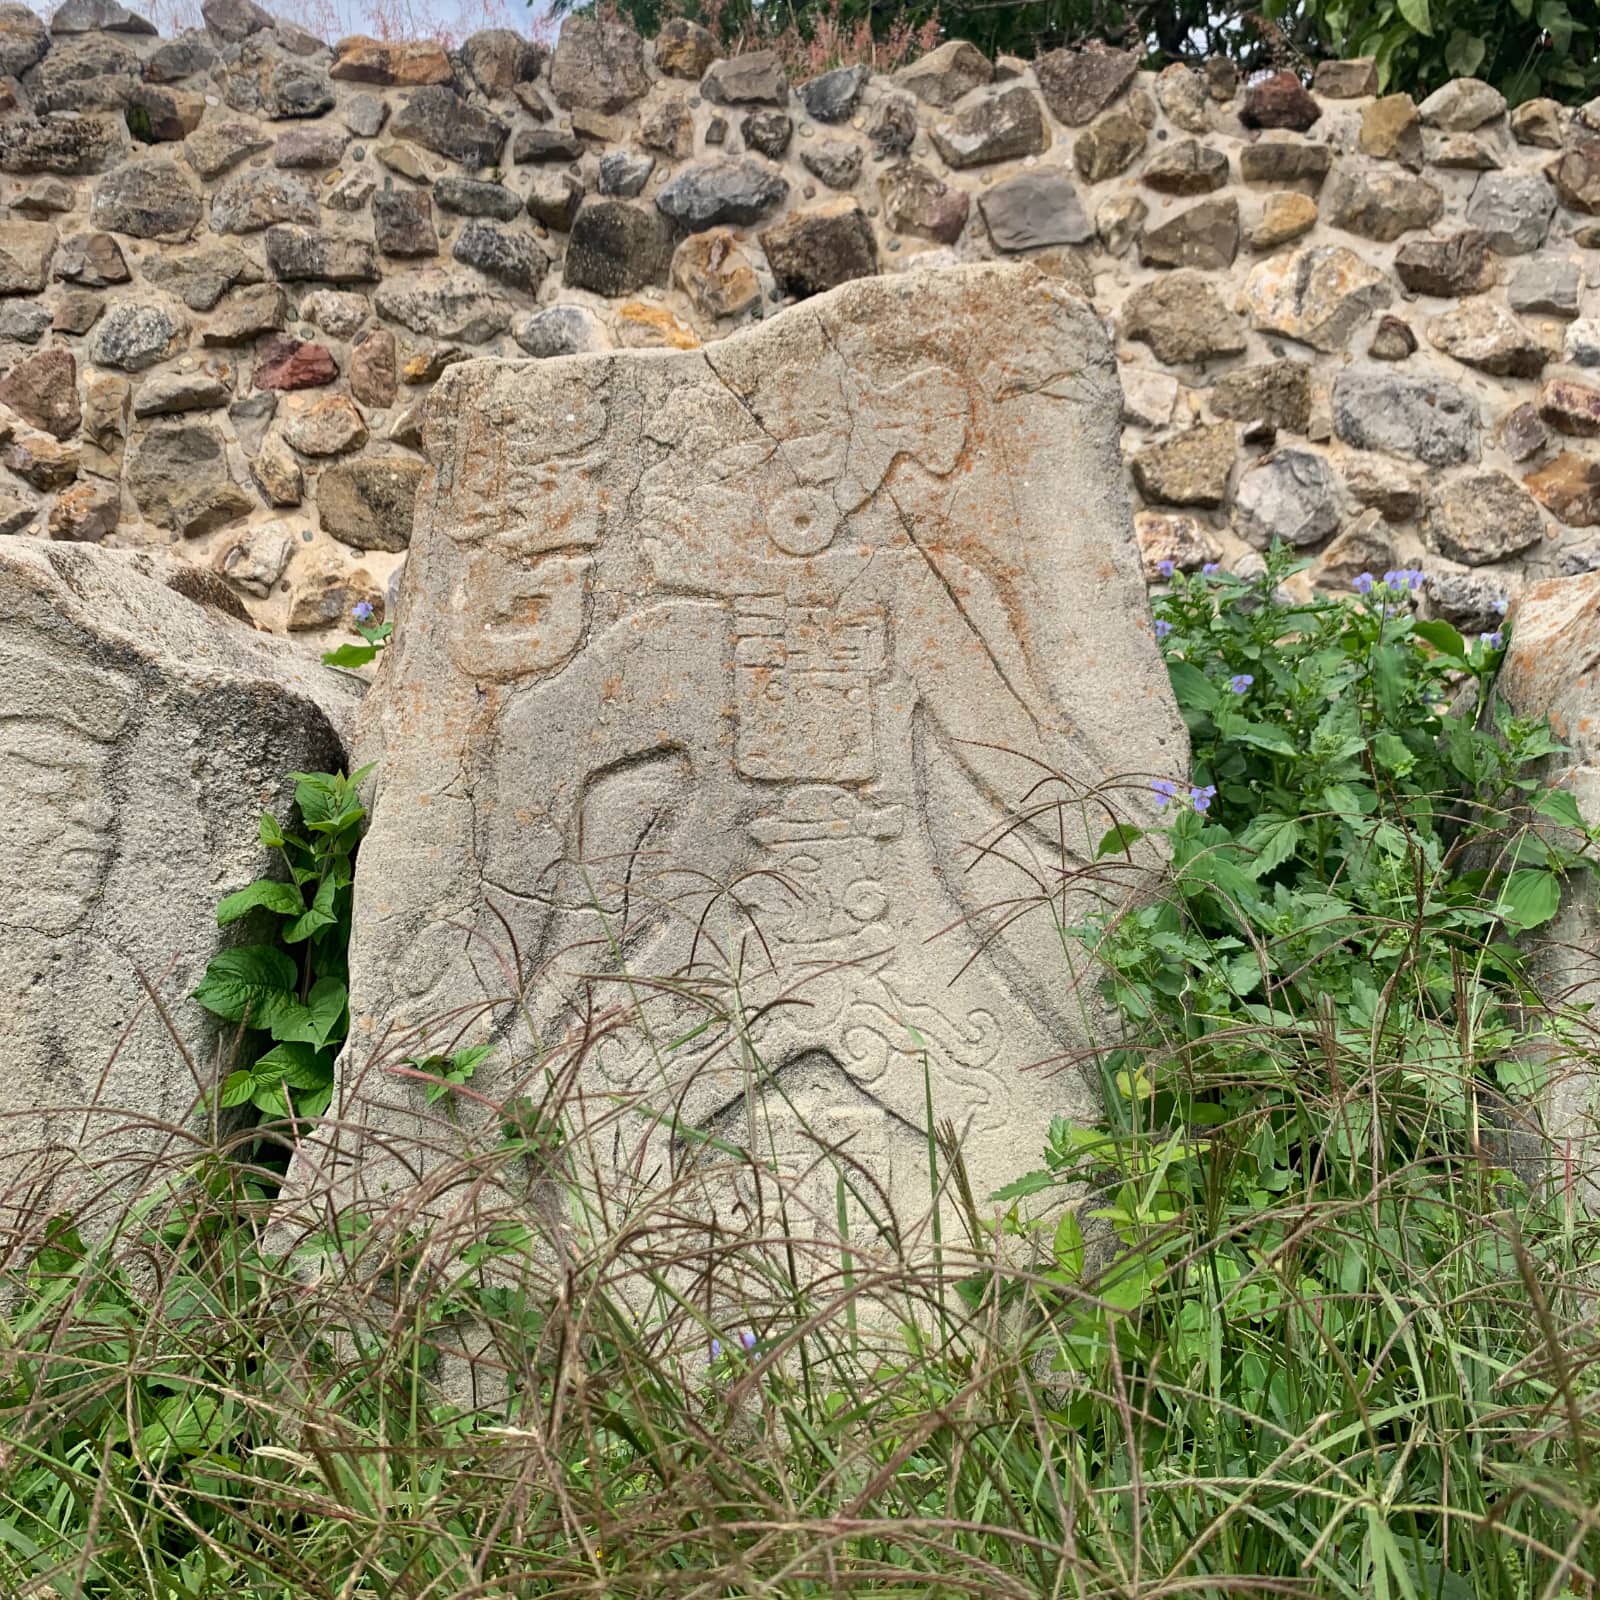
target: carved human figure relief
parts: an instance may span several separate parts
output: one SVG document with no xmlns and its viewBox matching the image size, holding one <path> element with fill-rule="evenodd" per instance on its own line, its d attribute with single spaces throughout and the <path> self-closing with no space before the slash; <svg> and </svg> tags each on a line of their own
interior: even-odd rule
<svg viewBox="0 0 1600 1600">
<path fill-rule="evenodd" d="M 586 1054 L 585 1085 L 682 1134 L 752 1124 L 795 1096 L 818 1106 L 892 1192 L 926 1194 L 926 1105 L 957 1123 L 978 1182 L 1000 1181 L 1038 1144 L 1053 1113 L 1093 1109 L 1082 1075 L 1056 1070 L 1092 1041 L 1093 987 L 1073 983 L 1062 928 L 1090 910 L 1091 895 L 1062 887 L 1061 870 L 1086 865 L 1117 814 L 1140 819 L 1151 776 L 1183 769 L 1185 739 L 1151 635 L 1117 453 L 1119 399 L 1109 343 L 1093 312 L 1031 268 L 991 266 L 856 283 L 704 351 L 453 368 L 434 403 L 430 437 L 438 474 L 414 539 L 394 649 L 365 715 L 365 754 L 383 763 L 363 863 L 352 979 L 358 1037 L 371 1041 L 505 991 L 491 945 L 509 930 L 532 982 L 489 1026 L 503 1044 L 497 1095 L 601 1008 L 610 1020 Z M 395 1123 L 418 1103 L 381 1083 L 344 1111 Z M 1138 889 L 1149 865 L 1100 869 L 1099 892 L 1113 900 Z"/>
</svg>

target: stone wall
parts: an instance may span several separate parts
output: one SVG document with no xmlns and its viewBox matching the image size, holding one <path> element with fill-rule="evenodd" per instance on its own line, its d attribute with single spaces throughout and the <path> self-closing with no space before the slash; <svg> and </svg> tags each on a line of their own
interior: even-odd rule
<svg viewBox="0 0 1600 1600">
<path fill-rule="evenodd" d="M 708 34 L 678 21 L 649 43 L 617 24 L 569 20 L 553 53 L 505 31 L 475 35 L 458 51 L 353 38 L 330 48 L 243 0 L 209 0 L 204 30 L 164 42 L 114 0 L 69 0 L 48 26 L 22 6 L 0 6 L 0 464 L 0 532 L 178 550 L 228 577 L 263 626 L 309 632 L 336 627 L 360 598 L 381 606 L 406 549 L 422 459 L 419 407 L 441 371 L 467 356 L 695 346 L 850 278 L 952 261 L 1024 254 L 1067 281 L 1115 324 L 1126 400 L 1123 442 L 1147 570 L 1246 560 L 1279 536 L 1317 556 L 1314 580 L 1341 589 L 1362 569 L 1425 565 L 1435 607 L 1467 627 L 1488 627 L 1524 578 L 1600 568 L 1600 373 L 1600 220 L 1600 115 L 1537 101 L 1511 112 L 1487 85 L 1462 79 L 1424 101 L 1376 96 L 1370 62 L 1324 63 L 1309 92 L 1288 74 L 1242 86 L 1223 62 L 1147 75 L 1114 50 L 992 62 L 958 41 L 887 77 L 848 67 L 793 85 L 768 53 L 720 60 Z"/>
</svg>

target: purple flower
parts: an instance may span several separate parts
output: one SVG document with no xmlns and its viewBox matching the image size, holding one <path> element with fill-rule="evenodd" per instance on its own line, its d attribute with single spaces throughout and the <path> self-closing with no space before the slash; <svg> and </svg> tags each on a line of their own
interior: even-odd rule
<svg viewBox="0 0 1600 1600">
<path fill-rule="evenodd" d="M 722 1351 L 721 1341 L 717 1338 L 713 1338 L 710 1345 L 712 1360 L 720 1358 Z"/>
<path fill-rule="evenodd" d="M 1164 619 L 1157 619 L 1154 624 L 1155 634 L 1158 639 L 1165 639 L 1172 632 L 1173 623 Z"/>
<path fill-rule="evenodd" d="M 1496 614 L 1503 617 L 1507 613 L 1509 601 L 1507 597 L 1502 596 L 1494 602 L 1494 609 Z"/>
<path fill-rule="evenodd" d="M 1202 787 L 1193 785 L 1190 790 L 1190 797 L 1196 812 L 1202 814 L 1208 811 L 1211 801 L 1216 796 L 1216 789 L 1214 785 L 1209 785 Z"/>
<path fill-rule="evenodd" d="M 747 1329 L 740 1333 L 740 1342 L 747 1353 L 755 1350 L 757 1343 L 757 1338 L 753 1331 Z"/>
<path fill-rule="evenodd" d="M 1161 578 L 1170 580 L 1175 574 L 1175 562 L 1171 559 L 1163 559 L 1157 565 L 1158 572 Z"/>
<path fill-rule="evenodd" d="M 1175 799 L 1177 791 L 1177 786 L 1173 781 L 1162 779 L 1152 780 L 1151 787 L 1158 800 L 1158 808 L 1163 809 Z"/>
<path fill-rule="evenodd" d="M 1207 576 L 1212 576 L 1217 574 L 1221 571 L 1220 563 L 1215 561 L 1205 563 L 1201 569 L 1202 575 Z"/>
<path fill-rule="evenodd" d="M 371 621 L 373 614 L 373 608 L 370 602 L 364 600 L 355 604 L 351 611 L 356 622 L 364 624 Z"/>
<path fill-rule="evenodd" d="M 1392 569 L 1384 574 L 1383 582 L 1389 588 L 1398 592 L 1410 592 L 1420 590 L 1426 582 L 1426 574 L 1420 569 Z"/>
<path fill-rule="evenodd" d="M 1370 572 L 1362 572 L 1353 581 L 1352 587 L 1361 595 L 1369 595 L 1376 581 Z"/>
<path fill-rule="evenodd" d="M 1497 650 L 1503 646 L 1503 634 L 1498 630 L 1490 632 L 1483 632 L 1479 634 L 1480 643 L 1488 649 Z"/>
<path fill-rule="evenodd" d="M 1242 695 L 1246 693 L 1255 681 L 1252 674 L 1238 674 L 1231 678 L 1229 686 L 1231 691 L 1236 695 Z"/>
</svg>

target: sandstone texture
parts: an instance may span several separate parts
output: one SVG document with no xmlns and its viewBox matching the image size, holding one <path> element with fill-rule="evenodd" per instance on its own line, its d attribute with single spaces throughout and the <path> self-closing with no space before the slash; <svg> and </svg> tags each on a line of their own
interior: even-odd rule
<svg viewBox="0 0 1600 1600">
<path fill-rule="evenodd" d="M 1111 782 L 1121 815 L 1155 815 L 1149 790 L 1118 775 L 1185 771 L 1187 743 L 1143 604 L 1143 574 L 1118 461 L 1120 398 L 1107 330 L 1081 298 L 1033 266 L 984 264 L 854 282 L 719 343 L 694 351 L 452 366 L 430 402 L 427 445 L 437 465 L 418 509 L 391 653 L 363 709 L 355 759 L 377 761 L 352 945 L 352 1044 L 342 1064 L 351 1196 L 428 1184 L 384 1164 L 381 1133 L 430 1124 L 444 1152 L 475 1134 L 471 1108 L 453 1125 L 410 1086 L 369 1072 L 382 1027 L 425 1040 L 444 1009 L 503 994 L 489 950 L 462 932 L 505 910 L 538 982 L 523 1014 L 559 1054 L 607 957 L 589 943 L 607 923 L 625 928 L 621 961 L 637 972 L 694 971 L 697 917 L 714 945 L 754 918 L 766 953 L 745 974 L 751 1011 L 800 982 L 812 1004 L 767 1009 L 754 1034 L 775 1086 L 755 1091 L 717 1023 L 664 1061 L 645 1034 L 680 1025 L 695 1002 L 670 994 L 614 1021 L 606 1047 L 579 1067 L 585 1087 L 617 1100 L 626 1144 L 692 1160 L 695 1131 L 738 1140 L 752 1115 L 787 1149 L 799 1146 L 787 1102 L 864 1164 L 898 1207 L 926 1195 L 924 1058 L 937 1104 L 960 1122 L 975 1187 L 990 1186 L 1057 1113 L 1087 1113 L 1097 1094 L 1085 1079 L 1023 1070 L 1095 1028 L 1052 973 L 1052 927 L 1023 919 L 983 941 L 937 930 L 1002 898 L 1015 870 L 997 857 L 951 873 L 962 844 L 1003 830 L 1045 763 L 1074 794 Z M 509 1061 L 534 1045 L 513 1006 L 489 1007 L 476 1030 L 511 1029 L 474 1086 L 492 1096 L 517 1092 Z M 1060 817 L 1070 858 L 1088 861 L 1105 826 L 1069 804 Z M 1098 874 L 1100 896 L 1137 894 L 1155 861 L 1141 858 Z M 739 881 L 741 906 L 683 887 L 673 869 L 691 861 L 705 883 Z M 664 1094 L 675 1108 L 676 1135 L 647 1113 Z M 1030 847 L 1055 849 L 1055 814 Z"/>
</svg>

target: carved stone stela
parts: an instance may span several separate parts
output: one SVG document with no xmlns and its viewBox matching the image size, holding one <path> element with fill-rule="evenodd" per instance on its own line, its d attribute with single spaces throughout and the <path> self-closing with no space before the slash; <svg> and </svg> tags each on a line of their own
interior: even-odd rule
<svg viewBox="0 0 1600 1600">
<path fill-rule="evenodd" d="M 538 1052 L 587 1025 L 583 1094 L 780 1151 L 794 1123 L 844 1147 L 896 1196 L 926 1199 L 926 1105 L 955 1122 L 980 1187 L 1032 1160 L 1053 1114 L 1093 1110 L 1083 1073 L 1062 1070 L 1095 1029 L 1094 989 L 1061 925 L 1138 890 L 1148 866 L 1100 867 L 1094 890 L 1060 888 L 1060 868 L 1086 865 L 1116 815 L 1145 820 L 1151 776 L 1185 771 L 1186 741 L 1152 637 L 1117 450 L 1119 392 L 1108 338 L 1091 309 L 1030 267 L 985 266 L 855 283 L 709 349 L 455 367 L 440 385 L 429 424 L 436 479 L 420 511 L 392 648 L 363 714 L 360 757 L 381 763 L 358 889 L 352 972 L 355 1045 L 343 1065 L 345 1118 L 396 1129 L 421 1096 L 369 1058 L 431 1020 L 435 1049 L 474 1003 L 508 995 L 508 926 L 528 981 L 523 1003 L 488 1014 L 501 1046 L 472 1089 L 498 1099 L 537 1079 Z M 621 1160 L 649 1122 L 621 1118 L 613 1137 Z"/>
</svg>

